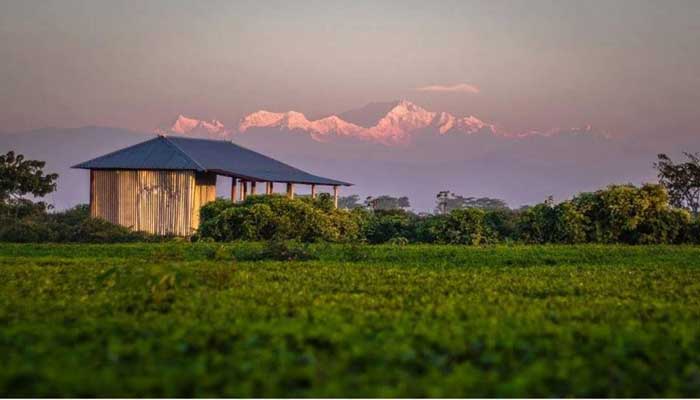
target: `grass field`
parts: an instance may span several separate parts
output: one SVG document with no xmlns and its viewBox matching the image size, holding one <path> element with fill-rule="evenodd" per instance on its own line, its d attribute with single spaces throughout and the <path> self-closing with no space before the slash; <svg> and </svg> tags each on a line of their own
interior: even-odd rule
<svg viewBox="0 0 700 400">
<path fill-rule="evenodd" d="M 371 246 L 317 245 L 311 249 L 319 258 L 312 261 L 254 261 L 261 244 L 229 245 L 172 243 L 125 245 L 0 245 L 0 396 L 352 396 L 678 396 L 700 397 L 700 247 L 551 246 L 541 247 Z"/>
</svg>

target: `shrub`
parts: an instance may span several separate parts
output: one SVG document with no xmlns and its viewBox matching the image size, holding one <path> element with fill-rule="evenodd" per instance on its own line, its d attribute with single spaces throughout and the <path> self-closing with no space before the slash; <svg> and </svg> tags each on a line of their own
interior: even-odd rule
<svg viewBox="0 0 700 400">
<path fill-rule="evenodd" d="M 444 219 L 437 236 L 437 241 L 441 243 L 477 245 L 491 243 L 495 242 L 496 238 L 495 233 L 485 224 L 485 217 L 486 213 L 484 210 L 475 208 L 465 208 L 452 210 Z"/>
<path fill-rule="evenodd" d="M 388 241 L 389 244 L 397 246 L 403 246 L 409 244 L 409 240 L 408 239 L 404 237 L 398 236 L 399 237 L 394 237 Z"/>
<path fill-rule="evenodd" d="M 393 238 L 402 237 L 408 240 L 414 239 L 417 236 L 415 231 L 416 225 L 415 216 L 411 213 L 401 210 L 376 210 L 368 220 L 364 230 L 364 234 L 368 242 L 374 244 L 387 242 Z"/>
<path fill-rule="evenodd" d="M 198 238 L 211 238 L 218 241 L 247 240 L 295 240 L 310 242 L 321 240 L 328 241 L 346 241 L 357 238 L 360 230 L 354 213 L 341 210 L 335 210 L 327 205 L 328 201 L 323 199 L 290 199 L 283 196 L 274 195 L 270 196 L 251 196 L 242 203 L 235 203 L 221 200 L 205 205 L 202 209 L 200 227 L 197 234 Z"/>
<path fill-rule="evenodd" d="M 436 243 L 438 242 L 445 223 L 446 215 L 427 215 L 419 218 L 416 222 L 416 241 L 424 243 Z"/>
<path fill-rule="evenodd" d="M 700 218 L 696 217 L 684 230 L 683 238 L 681 240 L 682 242 L 687 243 L 700 244 Z"/>
<path fill-rule="evenodd" d="M 613 185 L 593 193 L 586 193 L 575 197 L 572 202 L 575 208 L 584 216 L 586 224 L 585 230 L 588 241 L 603 243 L 619 243 L 636 244 L 659 243 L 674 243 L 678 241 L 686 227 L 691 221 L 690 216 L 684 212 L 670 207 L 668 195 L 662 186 L 654 184 L 646 184 L 640 188 L 630 185 Z"/>
<path fill-rule="evenodd" d="M 131 231 L 130 229 L 117 225 L 111 223 L 101 219 L 89 218 L 78 225 L 69 240 L 75 242 L 104 243 L 117 243 L 130 242 L 147 241 L 151 236 L 144 233 Z"/>
<path fill-rule="evenodd" d="M 546 203 L 540 203 L 523 211 L 518 222 L 518 235 L 523 242 L 537 244 L 546 243 L 552 240 L 551 232 L 554 228 L 555 224 L 555 213 L 552 206 Z"/>
<path fill-rule="evenodd" d="M 6 242 L 27 243 L 34 243 L 51 241 L 52 237 L 52 232 L 46 224 L 32 219 L 17 220 L 18 221 L 3 225 L 0 229 L 0 241 Z"/>
<path fill-rule="evenodd" d="M 267 242 L 260 254 L 259 259 L 265 259 L 281 261 L 298 261 L 315 260 L 319 258 L 310 248 L 308 244 L 303 244 L 297 241 L 270 240 L 272 241 Z"/>
<path fill-rule="evenodd" d="M 497 208 L 495 209 L 485 209 L 484 223 L 489 230 L 494 233 L 497 241 L 510 240 L 515 239 L 517 231 L 517 223 L 519 215 L 516 211 L 506 208 Z"/>
<path fill-rule="evenodd" d="M 692 219 L 690 214 L 687 210 L 679 209 L 665 209 L 659 210 L 648 216 L 640 223 L 637 230 L 638 234 L 636 242 L 640 244 L 677 244 L 685 242 L 692 242 L 692 238 L 688 234 Z"/>
<path fill-rule="evenodd" d="M 155 236 L 139 232 L 134 232 L 127 228 L 110 223 L 104 220 L 90 218 L 88 205 L 79 205 L 63 212 L 51 213 L 46 213 L 46 206 L 42 203 L 28 203 L 24 201 L 15 205 L 17 209 L 13 211 L 5 205 L 2 213 L 4 217 L 0 222 L 0 241 L 13 242 L 61 242 L 110 243 L 163 240 Z"/>
</svg>

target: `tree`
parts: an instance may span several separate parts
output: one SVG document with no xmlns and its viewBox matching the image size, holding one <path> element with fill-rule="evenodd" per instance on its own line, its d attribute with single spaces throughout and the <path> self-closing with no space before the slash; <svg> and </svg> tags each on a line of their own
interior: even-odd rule
<svg viewBox="0 0 700 400">
<path fill-rule="evenodd" d="M 384 243 L 394 239 L 403 238 L 410 241 L 415 238 L 416 219 L 415 215 L 407 211 L 394 209 L 396 210 L 377 210 L 373 212 L 364 227 L 365 237 L 369 243 Z"/>
<path fill-rule="evenodd" d="M 403 210 L 410 207 L 410 202 L 407 196 L 395 197 L 384 195 L 377 197 L 367 197 L 365 201 L 365 205 L 369 208 L 373 210 Z"/>
<path fill-rule="evenodd" d="M 646 184 L 639 188 L 629 185 L 612 185 L 592 193 L 583 193 L 576 196 L 571 202 L 577 212 L 583 216 L 584 227 L 588 241 L 600 243 L 622 243 L 633 244 L 674 243 L 681 239 L 690 226 L 691 218 L 687 211 L 673 208 L 669 204 L 669 197 L 665 188 L 658 184 Z M 573 216 L 572 220 L 577 220 L 579 216 Z M 566 222 L 563 226 L 571 225 L 571 222 Z"/>
<path fill-rule="evenodd" d="M 541 244 L 546 243 L 562 243 L 571 244 L 584 242 L 586 239 L 585 222 L 585 216 L 577 210 L 574 204 L 570 202 L 563 202 L 555 205 L 553 199 L 550 195 L 544 202 L 523 210 L 518 222 L 518 228 L 520 237 L 524 242 Z"/>
<path fill-rule="evenodd" d="M 46 162 L 35 160 L 28 160 L 21 154 L 16 155 L 13 151 L 9 151 L 6 155 L 0 155 L 0 202 L 7 204 L 10 201 L 16 201 L 28 194 L 38 197 L 42 197 L 52 192 L 56 189 L 56 184 L 57 174 L 44 174 L 43 169 Z"/>
<path fill-rule="evenodd" d="M 348 196 L 343 196 L 339 197 L 338 208 L 343 209 L 353 209 L 363 207 L 363 206 L 360 202 L 360 197 L 356 194 Z"/>
<path fill-rule="evenodd" d="M 465 208 L 463 209 L 457 209 L 444 216 L 444 222 L 441 230 L 438 234 L 438 241 L 443 243 L 458 244 L 477 245 L 494 242 L 496 238 L 493 232 L 489 228 L 485 221 L 485 211 L 477 208 Z"/>
<path fill-rule="evenodd" d="M 657 171 L 660 184 L 664 186 L 668 193 L 671 205 L 681 208 L 685 208 L 689 210 L 697 217 L 700 210 L 700 154 L 684 153 L 688 160 L 683 163 L 675 164 L 666 154 L 658 154 L 658 161 L 653 165 Z"/>
<path fill-rule="evenodd" d="M 474 208 L 485 210 L 509 209 L 506 202 L 500 199 L 485 197 L 478 198 L 476 197 L 466 197 L 452 193 L 449 191 L 441 191 L 436 195 L 437 201 L 436 212 L 442 214 L 448 213 L 455 209 Z"/>
<path fill-rule="evenodd" d="M 450 197 L 451 193 L 448 191 L 441 191 L 436 195 L 437 201 L 436 213 L 442 214 L 446 214 L 448 211 L 448 207 L 450 203 Z"/>
</svg>

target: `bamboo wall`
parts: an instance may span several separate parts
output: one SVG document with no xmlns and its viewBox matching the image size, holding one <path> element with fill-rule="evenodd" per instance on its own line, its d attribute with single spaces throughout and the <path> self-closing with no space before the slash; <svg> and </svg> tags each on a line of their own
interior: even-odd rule
<svg viewBox="0 0 700 400">
<path fill-rule="evenodd" d="M 216 198 L 216 175 L 212 173 L 200 173 L 192 171 L 141 170 L 91 170 L 91 215 L 136 230 L 162 235 L 189 236 L 199 226 L 199 207 Z"/>
</svg>

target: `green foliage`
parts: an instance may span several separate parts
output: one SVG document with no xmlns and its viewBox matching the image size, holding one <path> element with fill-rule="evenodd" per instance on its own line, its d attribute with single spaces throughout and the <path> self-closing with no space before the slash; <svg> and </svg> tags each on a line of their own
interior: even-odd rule
<svg viewBox="0 0 700 400">
<path fill-rule="evenodd" d="M 685 243 L 700 244 L 700 218 L 696 218 L 684 229 L 684 233 L 681 241 L 679 242 Z"/>
<path fill-rule="evenodd" d="M 90 218 L 88 205 L 79 205 L 66 211 L 54 213 L 47 213 L 44 203 L 34 203 L 24 200 L 16 202 L 15 211 L 8 211 L 4 215 L 17 215 L 18 218 L 10 217 L 0 218 L 0 241 L 5 242 L 33 243 L 42 242 L 71 242 L 94 243 L 115 243 L 149 241 L 155 241 L 167 239 L 140 232 L 135 232 L 127 228 L 99 219 Z M 14 206 L 4 206 L 10 209 Z"/>
<path fill-rule="evenodd" d="M 237 203 L 219 199 L 201 208 L 199 230 L 192 240 L 201 242 L 258 241 L 342 242 L 395 243 L 423 243 L 481 245 L 501 243 L 560 244 L 594 243 L 661 244 L 699 243 L 700 237 L 699 221 L 685 210 L 672 207 L 664 186 L 648 184 L 641 187 L 630 185 L 613 185 L 592 193 L 582 193 L 570 200 L 556 204 L 550 199 L 540 204 L 515 211 L 502 207 L 475 207 L 457 208 L 445 214 L 416 214 L 402 209 L 376 210 L 357 208 L 350 210 L 336 210 L 329 194 L 321 194 L 314 199 L 309 196 L 291 200 L 284 196 L 250 196 L 245 202 Z M 0 241 L 15 242 L 89 242 L 98 243 L 170 240 L 138 232 L 100 220 L 91 219 L 86 204 L 58 213 L 49 213 L 47 204 L 19 199 L 0 203 Z"/>
<path fill-rule="evenodd" d="M 399 237 L 394 237 L 389 240 L 388 244 L 396 246 L 404 246 L 410 243 L 408 239 L 404 237 L 398 236 Z"/>
<path fill-rule="evenodd" d="M 117 225 L 111 223 L 101 219 L 87 218 L 73 228 L 73 232 L 58 231 L 68 235 L 60 241 L 95 243 L 116 243 L 131 242 L 148 241 L 152 236 L 139 232 L 135 232 L 127 228 Z"/>
<path fill-rule="evenodd" d="M 307 242 L 321 240 L 334 242 L 352 240 L 359 234 L 359 226 L 352 213 L 342 210 L 335 210 L 328 196 L 320 196 L 316 199 L 290 199 L 283 196 L 274 195 L 270 196 L 251 196 L 241 203 L 237 203 L 221 200 L 205 205 L 202 209 L 198 238 L 209 238 L 219 241 L 246 240 L 297 240 Z"/>
<path fill-rule="evenodd" d="M 485 197 L 478 198 L 476 197 L 466 197 L 447 191 L 441 191 L 436 196 L 436 205 L 435 212 L 438 213 L 445 214 L 457 209 L 468 208 L 477 208 L 485 210 L 494 210 L 509 209 L 507 204 L 504 200 Z"/>
<path fill-rule="evenodd" d="M 599 243 L 653 244 L 693 242 L 690 232 L 693 220 L 686 211 L 670 207 L 667 194 L 663 186 L 648 184 L 639 188 L 632 185 L 613 185 L 593 193 L 584 193 L 577 196 L 572 200 L 555 205 L 550 202 L 542 203 L 522 211 L 518 221 L 518 236 L 524 243 L 565 243 L 569 244 L 586 242 Z"/>
<path fill-rule="evenodd" d="M 396 197 L 385 195 L 376 197 L 367 197 L 365 201 L 366 207 L 372 210 L 377 211 L 383 211 L 402 210 L 410 208 L 410 202 L 407 196 Z"/>
<path fill-rule="evenodd" d="M 518 223 L 518 230 L 519 236 L 523 242 L 528 243 L 542 244 L 547 243 L 564 243 L 571 244 L 585 242 L 585 237 L 584 216 L 571 203 L 565 202 L 555 206 L 550 203 L 543 203 L 527 209 L 521 213 Z"/>
<path fill-rule="evenodd" d="M 291 261 L 304 261 L 313 260 L 318 258 L 310 249 L 308 243 L 302 243 L 295 241 L 272 240 L 272 241 L 267 242 L 260 254 L 259 259 L 264 260 Z"/>
<path fill-rule="evenodd" d="M 364 229 L 364 236 L 369 243 L 383 243 L 387 242 L 393 238 L 400 237 L 406 238 L 412 240 L 415 236 L 416 215 L 402 210 L 387 210 L 385 211 L 376 211 L 369 217 Z"/>
<path fill-rule="evenodd" d="M 684 225 L 690 223 L 690 217 L 685 217 L 669 206 L 667 194 L 663 186 L 648 184 L 640 188 L 629 185 L 614 185 L 594 193 L 582 194 L 573 199 L 572 204 L 585 216 L 587 240 L 591 242 L 606 243 L 648 244 L 653 243 L 674 243 L 680 237 L 680 233 L 684 230 Z"/>
<path fill-rule="evenodd" d="M 495 242 L 495 235 L 485 223 L 485 217 L 486 213 L 483 210 L 474 208 L 453 209 L 443 220 L 437 235 L 437 243 L 477 245 Z"/>
<path fill-rule="evenodd" d="M 570 245 L 566 246 L 455 246 L 429 245 L 293 244 L 308 248 L 318 260 L 283 262 L 269 259 L 248 262 L 266 246 L 253 243 L 167 243 L 163 244 L 60 245 L 0 244 L 0 393 L 5 397 L 288 397 L 696 397 L 700 390 L 700 285 L 700 248 L 691 246 Z"/>
<path fill-rule="evenodd" d="M 493 209 L 486 209 L 485 211 L 484 222 L 488 230 L 495 234 L 497 241 L 511 241 L 516 240 L 517 226 L 519 216 L 518 212 L 512 210 L 508 208 L 497 208 Z"/>
<path fill-rule="evenodd" d="M 687 159 L 685 163 L 675 164 L 666 154 L 659 154 L 657 163 L 653 165 L 657 170 L 660 184 L 664 186 L 668 192 L 671 204 L 676 207 L 689 209 L 697 218 L 700 210 L 700 154 L 684 153 Z"/>
<path fill-rule="evenodd" d="M 53 233 L 47 224 L 41 222 L 34 219 L 26 219 L 11 222 L 0 227 L 0 241 L 5 242 L 28 243 L 48 242 L 52 241 Z"/>
<path fill-rule="evenodd" d="M 24 199 L 18 199 L 16 200 L 9 200 L 4 203 L 0 203 L 0 241 L 24 243 L 49 241 L 52 237 L 52 230 L 48 225 L 46 219 L 47 205 L 42 202 L 34 202 Z"/>
<path fill-rule="evenodd" d="M 554 207 L 555 215 L 555 223 L 553 229 L 553 236 L 549 243 L 560 243 L 569 244 L 582 243 L 586 241 L 585 224 L 585 216 L 572 204 L 568 202 L 564 202 Z"/>
<path fill-rule="evenodd" d="M 10 151 L 4 155 L 0 155 L 0 203 L 5 203 L 11 199 L 18 199 L 25 195 L 30 194 L 35 197 L 42 197 L 52 192 L 56 189 L 56 184 L 57 174 L 44 174 L 43 168 L 46 162 L 35 160 L 26 160 L 23 155 Z"/>
<path fill-rule="evenodd" d="M 338 208 L 343 209 L 351 209 L 349 210 L 365 207 L 360 201 L 359 196 L 355 194 L 348 196 L 340 196 L 338 200 Z"/>
</svg>

